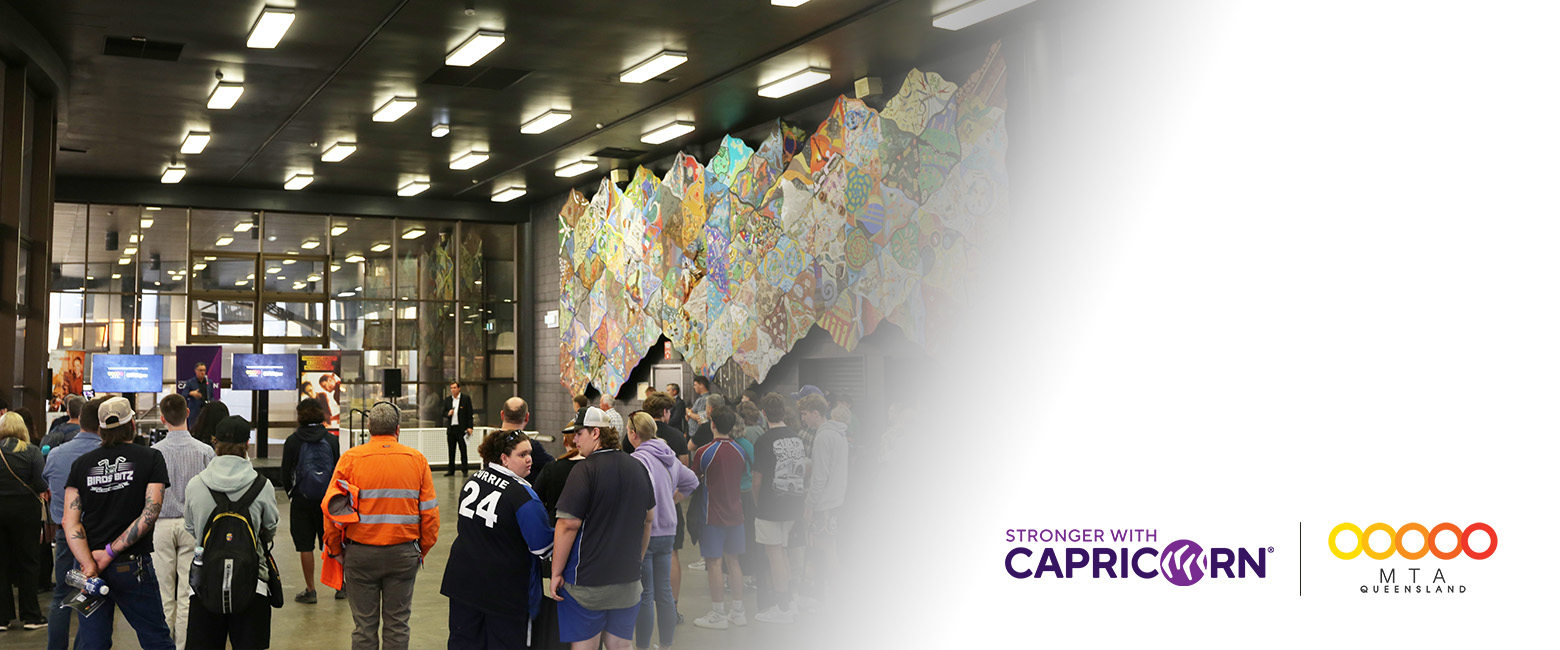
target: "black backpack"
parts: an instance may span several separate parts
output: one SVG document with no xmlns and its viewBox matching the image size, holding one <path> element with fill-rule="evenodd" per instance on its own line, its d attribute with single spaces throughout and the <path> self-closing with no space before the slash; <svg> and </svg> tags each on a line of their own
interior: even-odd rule
<svg viewBox="0 0 1560 650">
<path fill-rule="evenodd" d="M 202 551 L 197 559 L 200 570 L 198 574 L 192 571 L 192 589 L 200 598 L 208 611 L 218 614 L 230 614 L 245 611 L 256 594 L 263 551 L 249 515 L 249 507 L 270 482 L 262 476 L 257 476 L 251 486 L 237 502 L 231 501 L 225 493 L 209 490 L 216 502 L 216 507 L 205 526 L 203 538 L 199 540 Z"/>
<path fill-rule="evenodd" d="M 335 461 L 328 441 L 322 439 L 317 441 L 302 443 L 299 455 L 300 459 L 295 474 L 296 492 L 307 500 L 317 501 L 322 499 L 327 491 L 334 471 Z"/>
</svg>

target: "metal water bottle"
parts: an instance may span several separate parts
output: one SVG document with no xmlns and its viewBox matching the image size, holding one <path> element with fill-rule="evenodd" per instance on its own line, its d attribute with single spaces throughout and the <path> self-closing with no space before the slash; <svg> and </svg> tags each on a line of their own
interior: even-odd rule
<svg viewBox="0 0 1560 650">
<path fill-rule="evenodd" d="M 190 572 L 190 578 L 189 583 L 192 585 L 199 585 L 203 569 L 203 558 L 204 546 L 196 546 Z"/>
<path fill-rule="evenodd" d="M 66 579 L 67 584 L 77 588 L 86 593 L 98 596 L 106 596 L 109 592 L 109 588 L 101 578 L 97 577 L 88 577 L 80 571 L 76 569 L 72 569 L 67 572 Z"/>
</svg>

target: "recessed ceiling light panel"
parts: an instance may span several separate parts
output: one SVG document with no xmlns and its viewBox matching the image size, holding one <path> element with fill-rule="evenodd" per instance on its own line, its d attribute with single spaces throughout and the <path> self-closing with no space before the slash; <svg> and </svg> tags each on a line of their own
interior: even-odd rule
<svg viewBox="0 0 1560 650">
<path fill-rule="evenodd" d="M 371 246 L 370 250 L 373 252 L 383 252 L 390 249 L 391 245 L 389 243 L 385 243 L 381 242 Z"/>
<path fill-rule="evenodd" d="M 563 178 L 568 178 L 580 175 L 597 169 L 598 163 L 596 159 L 587 157 L 574 162 L 559 168 L 555 172 L 555 176 Z"/>
<path fill-rule="evenodd" d="M 933 17 L 933 27 L 949 30 L 959 30 L 985 21 L 1031 3 L 1036 0 L 974 0 Z"/>
<path fill-rule="evenodd" d="M 492 197 L 492 202 L 509 202 L 526 194 L 526 189 L 521 187 L 511 186 L 497 192 Z"/>
<path fill-rule="evenodd" d="M 372 120 L 378 122 L 394 122 L 416 107 L 418 101 L 414 98 L 397 96 L 391 99 L 384 104 L 373 113 Z"/>
<path fill-rule="evenodd" d="M 657 145 L 678 138 L 691 132 L 695 129 L 694 123 L 687 121 L 674 121 L 642 135 L 641 141 L 648 144 Z"/>
<path fill-rule="evenodd" d="M 685 52 L 665 50 L 625 71 L 620 76 L 621 81 L 627 83 L 643 83 L 685 63 L 688 58 Z"/>
<path fill-rule="evenodd" d="M 413 227 L 406 230 L 402 235 L 402 239 L 407 240 L 413 240 L 419 238 L 425 234 L 426 234 L 426 230 L 421 227 Z"/>
<path fill-rule="evenodd" d="M 450 133 L 450 126 L 446 123 L 440 123 L 433 126 L 431 132 L 432 137 L 438 138 L 442 138 L 446 136 Z"/>
<path fill-rule="evenodd" d="M 338 162 L 344 160 L 356 151 L 357 145 L 353 142 L 336 142 L 326 149 L 321 156 L 322 162 Z"/>
<path fill-rule="evenodd" d="M 186 136 L 181 146 L 180 153 L 185 154 L 198 154 L 202 152 L 210 142 L 211 137 L 209 132 L 190 131 Z"/>
<path fill-rule="evenodd" d="M 284 185 L 284 189 L 289 190 L 300 190 L 309 185 L 313 179 L 313 174 L 300 173 L 294 175 L 287 180 Z"/>
<path fill-rule="evenodd" d="M 236 103 L 243 93 L 243 85 L 235 82 L 219 82 L 209 97 L 207 106 L 209 109 L 222 110 L 231 109 Z"/>
<path fill-rule="evenodd" d="M 294 21 L 294 12 L 293 8 L 267 6 L 253 25 L 246 45 L 251 48 L 264 49 L 275 48 Z"/>
<path fill-rule="evenodd" d="M 553 109 L 545 112 L 522 125 L 521 132 L 525 134 L 538 134 L 551 129 L 571 119 L 571 112 Z"/>
<path fill-rule="evenodd" d="M 488 160 L 489 155 L 486 151 L 473 151 L 464 153 L 450 162 L 450 168 L 453 170 L 468 170 Z"/>
<path fill-rule="evenodd" d="M 398 195 L 404 197 L 415 196 L 430 188 L 430 183 L 426 181 L 412 181 L 398 188 Z"/>
<path fill-rule="evenodd" d="M 181 165 L 172 165 L 165 169 L 161 177 L 161 182 L 165 184 L 172 184 L 180 182 L 186 174 L 186 168 Z"/>
<path fill-rule="evenodd" d="M 770 98 L 778 98 L 794 93 L 822 82 L 830 78 L 830 71 L 823 68 L 811 67 L 760 87 L 758 94 L 763 97 Z"/>
<path fill-rule="evenodd" d="M 469 66 L 477 62 L 502 44 L 505 38 L 503 33 L 497 31 L 479 30 L 446 56 L 446 64 L 452 66 Z"/>
</svg>

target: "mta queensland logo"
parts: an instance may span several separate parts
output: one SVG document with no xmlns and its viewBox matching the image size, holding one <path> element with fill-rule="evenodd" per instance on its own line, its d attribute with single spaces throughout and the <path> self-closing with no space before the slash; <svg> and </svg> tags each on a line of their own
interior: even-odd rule
<svg viewBox="0 0 1560 650">
<path fill-rule="evenodd" d="M 1154 544 L 1160 535 L 1155 529 L 1008 529 L 1006 542 L 1023 544 L 1014 547 L 1006 554 L 1005 569 L 1015 579 L 1137 579 L 1152 580 L 1161 577 L 1172 585 L 1185 588 L 1206 580 L 1266 579 L 1268 555 L 1274 551 L 1274 547 L 1242 548 L 1204 546 L 1190 539 L 1180 539 L 1161 548 Z M 1114 545 L 1140 543 L 1136 546 Z M 1079 543 L 1093 546 L 1071 546 Z"/>
<path fill-rule="evenodd" d="M 1470 566 L 1467 562 L 1482 562 L 1494 555 L 1500 541 L 1495 529 L 1487 523 L 1479 522 L 1462 527 L 1448 522 L 1429 527 L 1412 522 L 1395 527 L 1385 523 L 1375 523 L 1365 527 L 1345 522 L 1332 527 L 1327 539 L 1328 549 L 1338 560 L 1352 561 L 1363 556 L 1388 564 L 1373 566 L 1375 584 L 1361 584 L 1358 588 L 1361 594 L 1435 595 L 1467 593 L 1468 585 L 1450 583 L 1446 571 Z M 1398 571 L 1399 567 L 1407 570 L 1401 575 Z M 1429 575 L 1420 575 L 1424 569 Z"/>
</svg>

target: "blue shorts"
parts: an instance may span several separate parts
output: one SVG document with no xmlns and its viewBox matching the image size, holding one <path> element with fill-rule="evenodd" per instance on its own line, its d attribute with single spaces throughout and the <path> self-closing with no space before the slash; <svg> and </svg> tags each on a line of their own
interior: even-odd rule
<svg viewBox="0 0 1560 650">
<path fill-rule="evenodd" d="M 724 555 L 741 555 L 745 553 L 745 531 L 743 525 L 725 526 L 712 526 L 706 525 L 700 532 L 699 544 L 701 549 L 701 557 L 708 559 L 720 558 Z"/>
<path fill-rule="evenodd" d="M 623 639 L 633 639 L 639 606 L 637 602 L 633 606 L 611 610 L 591 610 L 584 607 L 568 592 L 566 587 L 560 586 L 558 590 L 563 599 L 558 604 L 558 613 L 560 641 L 570 643 L 592 639 L 603 631 Z"/>
</svg>

